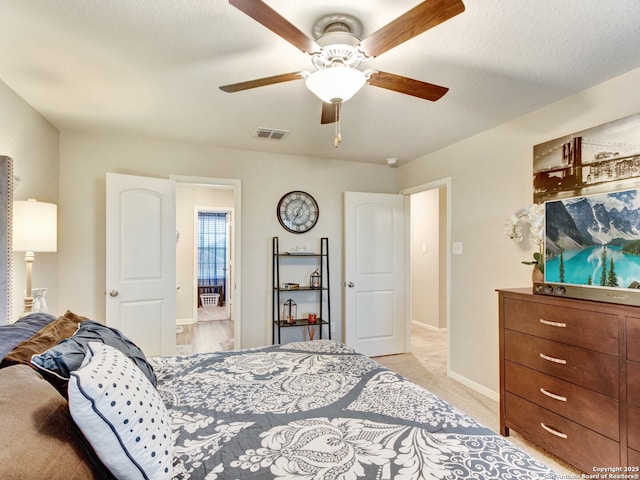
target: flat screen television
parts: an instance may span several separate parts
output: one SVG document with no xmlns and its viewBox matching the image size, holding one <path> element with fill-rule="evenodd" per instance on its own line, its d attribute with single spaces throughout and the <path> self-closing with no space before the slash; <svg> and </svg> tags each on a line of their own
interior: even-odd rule
<svg viewBox="0 0 640 480">
<path fill-rule="evenodd" d="M 640 189 L 628 190 L 581 196 L 545 202 L 544 283 L 534 285 L 534 293 L 633 305 L 640 305 Z"/>
</svg>

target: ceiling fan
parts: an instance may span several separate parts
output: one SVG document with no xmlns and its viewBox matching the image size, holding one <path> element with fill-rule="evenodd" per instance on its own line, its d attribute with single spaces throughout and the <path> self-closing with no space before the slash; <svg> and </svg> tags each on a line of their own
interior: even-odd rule
<svg viewBox="0 0 640 480">
<path fill-rule="evenodd" d="M 339 127 L 341 104 L 349 99 L 365 84 L 374 86 L 432 101 L 438 100 L 448 91 L 447 87 L 437 85 L 386 72 L 370 69 L 362 71 L 357 68 L 361 62 L 370 60 L 463 12 L 465 8 L 461 0 L 426 0 L 362 40 L 362 25 L 355 17 L 344 14 L 327 15 L 318 20 L 313 27 L 314 41 L 261 0 L 228 0 L 231 4 L 302 51 L 308 54 L 317 70 L 312 73 L 305 71 L 287 73 L 218 87 L 225 92 L 231 93 L 294 80 L 305 79 L 307 87 L 323 101 L 321 124 L 337 122 L 335 146 L 339 145 L 341 138 Z"/>
</svg>

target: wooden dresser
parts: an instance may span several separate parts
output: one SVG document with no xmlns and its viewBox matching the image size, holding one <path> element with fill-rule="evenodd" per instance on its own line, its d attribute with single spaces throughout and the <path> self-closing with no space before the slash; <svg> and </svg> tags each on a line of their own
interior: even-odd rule
<svg viewBox="0 0 640 480">
<path fill-rule="evenodd" d="M 626 418 L 628 446 L 628 456 L 627 463 L 631 466 L 640 466 L 640 314 L 637 318 L 627 318 L 626 325 L 626 342 L 627 346 L 626 371 L 626 385 L 627 413 Z"/>
<path fill-rule="evenodd" d="M 640 307 L 636 307 L 532 294 L 530 289 L 499 290 L 500 352 L 500 434 L 507 436 L 512 429 L 588 474 L 594 474 L 594 468 L 640 466 Z"/>
</svg>

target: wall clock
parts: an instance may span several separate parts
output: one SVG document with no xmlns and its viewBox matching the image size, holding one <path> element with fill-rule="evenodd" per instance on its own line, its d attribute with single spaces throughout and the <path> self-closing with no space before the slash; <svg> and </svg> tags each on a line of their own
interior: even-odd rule
<svg viewBox="0 0 640 480">
<path fill-rule="evenodd" d="M 308 231 L 315 226 L 319 216 L 319 208 L 315 199 L 308 193 L 301 191 L 292 191 L 282 196 L 278 203 L 276 214 L 281 225 L 288 231 L 294 233 L 303 233 Z"/>
</svg>

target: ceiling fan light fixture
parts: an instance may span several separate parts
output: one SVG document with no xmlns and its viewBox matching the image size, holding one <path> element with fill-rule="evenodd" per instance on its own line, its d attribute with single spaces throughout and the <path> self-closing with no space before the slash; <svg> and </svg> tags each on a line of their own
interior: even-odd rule
<svg viewBox="0 0 640 480">
<path fill-rule="evenodd" d="M 307 77 L 306 82 L 307 88 L 324 102 L 331 103 L 345 102 L 349 99 L 363 87 L 366 82 L 366 75 L 361 71 L 353 68 L 345 67 L 334 67 L 318 70 L 312 73 Z"/>
</svg>

